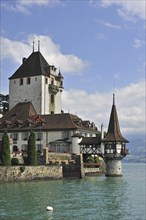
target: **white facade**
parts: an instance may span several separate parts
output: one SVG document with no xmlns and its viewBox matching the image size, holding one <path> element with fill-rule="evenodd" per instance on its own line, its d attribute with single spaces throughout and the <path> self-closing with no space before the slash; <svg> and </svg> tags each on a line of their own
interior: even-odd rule
<svg viewBox="0 0 146 220">
<path fill-rule="evenodd" d="M 31 101 L 38 114 L 40 113 L 41 109 L 40 110 L 41 104 L 41 97 L 42 89 L 41 91 L 42 78 L 45 76 L 38 76 L 34 77 L 30 77 L 30 84 L 27 83 L 28 78 L 24 78 L 10 79 L 9 86 L 9 100 L 10 98 L 9 108 L 11 109 L 17 104 L 20 102 L 26 102 Z"/>
<path fill-rule="evenodd" d="M 81 142 L 82 138 L 76 137 L 72 137 L 72 153 L 75 154 L 80 154 L 80 147 L 79 143 Z"/>
<path fill-rule="evenodd" d="M 60 86 L 60 81 L 55 80 L 55 71 L 54 74 L 53 74 L 49 77 L 42 75 L 27 77 L 22 78 L 10 79 L 9 86 L 9 92 L 10 96 L 9 97 L 10 101 L 9 106 L 11 110 L 17 103 L 22 102 L 26 102 L 30 101 L 33 105 L 38 114 L 46 114 L 57 113 L 61 113 L 61 97 L 63 88 L 61 87 Z"/>
<path fill-rule="evenodd" d="M 57 148 L 61 150 L 58 151 L 62 153 L 66 150 L 64 150 L 64 145 L 69 153 L 78 154 L 80 154 L 80 146 L 79 144 L 82 139 L 83 138 L 77 137 L 71 137 L 78 131 L 69 130 L 71 131 L 43 131 L 39 130 L 41 131 L 35 131 L 36 143 L 37 150 L 43 152 L 43 149 L 49 148 L 48 149 L 50 152 L 50 147 L 51 145 L 51 151 L 56 152 L 57 152 Z M 10 152 L 12 153 L 15 151 L 20 151 L 18 152 L 25 151 L 23 152 L 27 151 L 28 139 L 29 139 L 30 131 L 22 131 L 20 132 L 14 132 L 8 133 L 10 141 Z M 0 140 L 2 140 L 3 133 L 0 133 Z M 84 135 L 84 132 L 82 132 L 82 135 Z M 51 144 L 50 144 L 51 142 L 55 142 Z M 58 143 L 57 140 L 60 140 Z M 95 136 L 95 134 L 92 135 Z M 67 139 L 67 141 L 64 140 Z M 91 137 L 91 132 L 90 135 Z"/>
</svg>

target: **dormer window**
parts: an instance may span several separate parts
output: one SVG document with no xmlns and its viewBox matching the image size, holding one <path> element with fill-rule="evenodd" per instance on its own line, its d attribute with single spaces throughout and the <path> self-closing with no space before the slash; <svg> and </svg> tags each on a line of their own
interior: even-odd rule
<svg viewBox="0 0 146 220">
<path fill-rule="evenodd" d="M 17 127 L 19 127 L 23 124 L 22 120 L 16 120 L 15 124 L 16 124 Z"/>
<path fill-rule="evenodd" d="M 26 122 L 26 124 L 29 128 L 33 123 L 33 121 L 31 119 L 27 119 Z"/>
<path fill-rule="evenodd" d="M 23 78 L 21 78 L 20 81 L 20 85 L 23 85 Z"/>
</svg>

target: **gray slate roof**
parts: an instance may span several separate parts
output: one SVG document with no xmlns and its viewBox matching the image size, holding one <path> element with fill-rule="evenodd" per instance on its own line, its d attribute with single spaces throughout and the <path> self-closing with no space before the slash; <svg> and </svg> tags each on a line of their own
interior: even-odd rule
<svg viewBox="0 0 146 220">
<path fill-rule="evenodd" d="M 37 114 L 31 102 L 26 102 L 24 103 L 19 103 L 2 117 L 1 119 L 0 117 L 0 132 L 2 132 L 6 129 L 11 132 L 20 131 L 40 130 L 45 131 L 69 130 L 74 130 L 79 129 L 92 132 L 97 133 L 97 128 L 94 128 L 90 126 L 89 127 L 85 126 L 81 119 L 76 115 L 71 114 L 67 113 L 54 114 L 42 115 L 37 115 Z"/>
<path fill-rule="evenodd" d="M 49 69 L 49 65 L 43 56 L 38 50 L 37 52 L 33 52 L 26 60 L 26 58 L 22 58 L 25 60 L 22 64 L 16 71 L 9 79 L 13 79 L 27 77 L 35 76 L 39 75 L 43 75 L 48 76 L 50 74 Z"/>
</svg>

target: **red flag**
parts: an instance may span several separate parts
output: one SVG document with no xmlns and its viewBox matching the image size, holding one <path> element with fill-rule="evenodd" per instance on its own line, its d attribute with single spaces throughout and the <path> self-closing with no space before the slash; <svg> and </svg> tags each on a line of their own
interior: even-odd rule
<svg viewBox="0 0 146 220">
<path fill-rule="evenodd" d="M 35 115 L 33 116 L 34 120 L 34 123 L 39 123 L 41 121 L 40 116 L 41 115 Z"/>
</svg>

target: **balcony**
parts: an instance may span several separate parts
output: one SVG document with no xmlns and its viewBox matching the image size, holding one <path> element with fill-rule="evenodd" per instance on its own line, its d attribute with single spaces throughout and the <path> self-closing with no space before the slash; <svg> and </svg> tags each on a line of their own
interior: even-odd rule
<svg viewBox="0 0 146 220">
<path fill-rule="evenodd" d="M 59 88 L 56 86 L 52 84 L 49 84 L 49 91 L 52 95 L 56 95 L 59 91 Z"/>
</svg>

